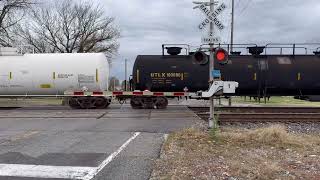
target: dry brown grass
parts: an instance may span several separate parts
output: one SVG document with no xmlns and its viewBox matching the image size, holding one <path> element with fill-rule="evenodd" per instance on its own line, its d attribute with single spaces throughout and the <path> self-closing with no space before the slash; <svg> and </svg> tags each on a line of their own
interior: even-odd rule
<svg viewBox="0 0 320 180">
<path fill-rule="evenodd" d="M 320 179 L 320 135 L 297 135 L 288 133 L 285 127 L 278 125 L 266 128 L 254 130 L 224 129 L 217 133 L 213 137 L 212 133 L 199 131 L 194 129 L 189 129 L 170 135 L 164 146 L 161 159 L 156 164 L 152 179 L 267 179 Z"/>
<path fill-rule="evenodd" d="M 217 138 L 227 142 L 232 142 L 240 146 L 251 146 L 255 147 L 262 146 L 273 146 L 279 148 L 287 148 L 291 147 L 300 148 L 306 148 L 312 146 L 312 142 L 317 142 L 317 137 L 315 140 L 313 136 L 303 135 L 301 134 L 297 135 L 291 134 L 287 132 L 286 127 L 279 125 L 274 125 L 269 127 L 253 130 L 244 130 L 226 129 L 221 133 L 219 135 Z M 311 139 L 313 141 L 308 141 Z"/>
</svg>

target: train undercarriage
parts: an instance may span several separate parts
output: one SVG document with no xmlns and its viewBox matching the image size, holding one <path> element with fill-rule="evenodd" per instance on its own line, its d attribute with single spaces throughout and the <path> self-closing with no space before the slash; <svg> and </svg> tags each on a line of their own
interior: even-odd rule
<svg viewBox="0 0 320 180">
<path fill-rule="evenodd" d="M 115 98 L 122 104 L 129 98 L 132 109 L 166 109 L 168 105 L 168 98 L 180 98 L 182 97 L 200 99 L 205 99 L 215 96 L 213 95 L 234 94 L 236 89 L 240 85 L 236 82 L 228 81 L 215 81 L 208 91 L 202 92 L 159 92 L 141 91 L 137 91 L 123 92 L 125 91 L 111 92 L 106 91 L 104 92 L 75 92 L 71 91 L 65 92 L 65 97 L 69 97 L 67 101 L 71 108 L 76 109 L 103 109 L 108 107 L 111 103 L 111 99 Z"/>
<path fill-rule="evenodd" d="M 68 104 L 71 108 L 76 109 L 102 109 L 109 108 L 107 107 L 111 104 L 111 100 L 110 98 L 100 97 L 70 97 L 72 98 L 68 98 Z M 141 97 L 138 96 L 134 97 L 130 97 L 130 104 L 133 109 L 166 109 L 168 105 L 168 99 L 165 97 L 152 97 L 154 96 L 146 97 Z M 119 97 L 118 99 L 121 104 L 129 97 Z"/>
<path fill-rule="evenodd" d="M 110 98 L 102 97 L 70 97 L 72 98 L 68 98 L 68 103 L 71 108 L 76 109 L 104 109 L 108 107 L 111 103 L 111 99 Z"/>
<path fill-rule="evenodd" d="M 168 99 L 165 97 L 142 97 L 136 96 L 138 97 L 132 97 L 130 101 L 131 107 L 134 109 L 166 109 L 168 105 Z"/>
</svg>

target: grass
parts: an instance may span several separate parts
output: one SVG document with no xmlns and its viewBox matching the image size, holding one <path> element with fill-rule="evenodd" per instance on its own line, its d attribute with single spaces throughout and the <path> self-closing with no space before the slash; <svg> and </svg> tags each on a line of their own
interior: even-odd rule
<svg viewBox="0 0 320 180">
<path fill-rule="evenodd" d="M 194 129 L 189 129 L 176 133 L 170 135 L 163 148 L 162 158 L 157 161 L 154 173 L 152 179 L 267 179 L 320 179 L 320 135 L 291 134 L 287 132 L 285 127 L 279 125 L 275 125 L 267 128 L 253 130 L 233 129 L 224 129 L 212 136 L 211 132 L 204 132 Z"/>
<path fill-rule="evenodd" d="M 262 99 L 261 98 L 261 103 L 255 101 L 254 99 L 250 100 L 248 96 L 245 101 L 244 97 L 236 97 L 232 99 L 234 103 L 247 104 L 259 105 L 266 106 L 313 106 L 320 107 L 320 102 L 313 102 L 301 100 L 295 99 L 293 97 L 281 96 L 276 97 L 276 96 L 270 98 L 270 101 L 267 101 L 267 104 L 264 104 L 264 100 Z"/>
</svg>

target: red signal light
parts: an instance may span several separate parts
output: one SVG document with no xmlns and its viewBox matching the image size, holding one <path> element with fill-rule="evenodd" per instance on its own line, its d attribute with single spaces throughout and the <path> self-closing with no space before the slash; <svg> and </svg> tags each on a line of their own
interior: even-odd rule
<svg viewBox="0 0 320 180">
<path fill-rule="evenodd" d="M 224 52 L 220 51 L 221 52 L 218 52 L 216 56 L 217 56 L 217 60 L 219 61 L 223 61 L 224 60 L 226 56 Z"/>
<path fill-rule="evenodd" d="M 226 64 L 228 60 L 228 52 L 225 50 L 221 48 L 217 48 L 219 49 L 216 49 L 215 54 L 215 59 L 221 64 Z"/>
</svg>

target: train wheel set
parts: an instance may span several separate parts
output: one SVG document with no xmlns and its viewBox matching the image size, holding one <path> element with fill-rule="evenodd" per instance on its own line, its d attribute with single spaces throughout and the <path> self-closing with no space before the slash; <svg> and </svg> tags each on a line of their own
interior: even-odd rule
<svg viewBox="0 0 320 180">
<path fill-rule="evenodd" d="M 68 98 L 68 103 L 71 108 L 76 109 L 103 109 L 108 108 L 111 103 L 111 98 L 101 97 L 70 97 L 72 98 Z M 166 109 L 168 105 L 168 99 L 165 97 L 154 97 L 150 96 L 152 97 L 133 97 L 129 98 L 130 100 L 130 104 L 133 109 Z M 128 97 L 124 98 L 125 97 L 118 97 L 118 101 L 122 104 Z"/>
<path fill-rule="evenodd" d="M 111 103 L 111 101 L 109 98 L 101 97 L 70 97 L 72 98 L 68 98 L 68 103 L 71 108 L 76 109 L 104 109 L 108 107 Z"/>
<path fill-rule="evenodd" d="M 153 96 L 148 97 L 123 97 L 119 96 L 121 97 L 117 97 L 118 101 L 121 102 L 125 101 L 128 98 L 130 99 L 130 104 L 133 109 L 166 109 L 168 105 L 168 99 L 165 97 L 151 97 Z M 73 109 L 103 109 L 108 108 L 111 103 L 111 98 L 103 97 L 70 97 L 72 98 L 67 98 L 68 100 L 68 105 Z"/>
<path fill-rule="evenodd" d="M 155 109 L 153 108 L 160 109 L 166 109 L 168 105 L 168 99 L 165 97 L 133 97 L 132 99 L 131 97 L 130 103 L 133 109 Z"/>
<path fill-rule="evenodd" d="M 179 92 L 157 92 L 143 91 L 145 92 L 137 91 L 132 92 L 65 92 L 65 96 L 68 100 L 69 106 L 74 109 L 103 109 L 108 107 L 111 103 L 111 99 L 114 98 L 118 100 L 121 103 L 130 98 L 130 104 L 133 109 L 166 109 L 168 105 L 168 98 L 183 97 L 195 97 L 198 95 L 195 93 Z"/>
</svg>

